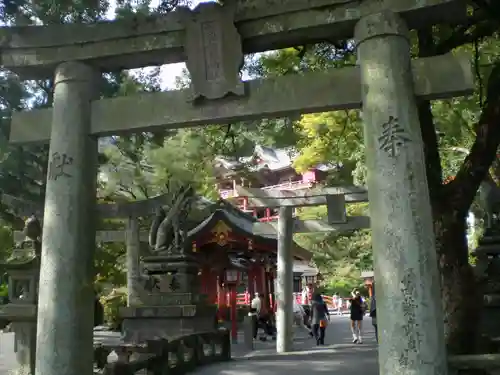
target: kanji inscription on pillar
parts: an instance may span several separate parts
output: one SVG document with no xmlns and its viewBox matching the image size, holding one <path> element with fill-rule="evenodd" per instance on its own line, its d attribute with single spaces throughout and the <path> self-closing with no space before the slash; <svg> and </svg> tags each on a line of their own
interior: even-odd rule
<svg viewBox="0 0 500 375">
<path fill-rule="evenodd" d="M 402 147 L 407 143 L 411 141 L 405 130 L 399 122 L 398 118 L 390 115 L 388 121 L 382 124 L 382 135 L 378 138 L 379 144 L 379 148 L 387 153 L 391 157 L 397 157 L 399 154 Z"/>
<path fill-rule="evenodd" d="M 65 177 L 69 178 L 71 175 L 68 171 L 69 167 L 73 164 L 73 158 L 65 153 L 54 152 L 51 156 L 49 161 L 48 172 L 48 179 L 56 181 L 58 178 Z"/>
<path fill-rule="evenodd" d="M 186 64 L 191 77 L 191 88 L 193 92 L 192 100 L 203 98 L 208 99 L 219 99 L 231 94 L 240 96 L 244 94 L 244 85 L 240 77 L 240 70 L 244 62 L 240 36 L 234 24 L 234 6 L 224 6 L 217 3 L 202 3 L 193 10 L 182 8 L 178 11 L 183 15 L 186 31 L 185 50 L 187 57 Z"/>
</svg>

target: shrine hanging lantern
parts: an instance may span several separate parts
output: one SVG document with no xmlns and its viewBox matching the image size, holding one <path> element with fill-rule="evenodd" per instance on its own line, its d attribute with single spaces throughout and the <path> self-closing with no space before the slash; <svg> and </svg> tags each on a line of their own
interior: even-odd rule
<svg viewBox="0 0 500 375">
<path fill-rule="evenodd" d="M 234 286 L 238 284 L 240 275 L 240 273 L 238 270 L 232 269 L 226 269 L 225 272 L 224 277 L 225 275 L 225 283 L 228 285 Z"/>
</svg>

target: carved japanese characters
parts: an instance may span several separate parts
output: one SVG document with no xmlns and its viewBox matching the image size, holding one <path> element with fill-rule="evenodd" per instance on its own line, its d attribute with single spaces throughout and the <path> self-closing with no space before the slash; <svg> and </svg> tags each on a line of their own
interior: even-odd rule
<svg viewBox="0 0 500 375">
<path fill-rule="evenodd" d="M 405 130 L 399 122 L 398 118 L 391 116 L 390 115 L 388 121 L 382 124 L 382 134 L 378 139 L 380 143 L 380 149 L 386 152 L 390 157 L 394 158 L 399 155 L 400 148 L 404 146 L 406 143 L 411 141 Z"/>
<path fill-rule="evenodd" d="M 48 176 L 48 180 L 57 180 L 62 177 L 71 178 L 71 174 L 69 173 L 69 169 L 73 163 L 73 157 L 69 156 L 65 153 L 53 152 L 49 161 Z"/>
<path fill-rule="evenodd" d="M 219 99 L 231 94 L 240 96 L 244 95 L 244 85 L 240 78 L 240 70 L 244 62 L 242 50 L 241 38 L 234 24 L 234 6 L 222 5 L 215 3 L 202 3 L 192 11 L 187 8 L 183 8 L 179 11 L 184 13 L 184 20 L 186 28 L 185 51 L 187 55 L 187 60 L 186 64 L 191 76 L 193 95 L 192 100 L 203 98 L 210 99 Z"/>
</svg>

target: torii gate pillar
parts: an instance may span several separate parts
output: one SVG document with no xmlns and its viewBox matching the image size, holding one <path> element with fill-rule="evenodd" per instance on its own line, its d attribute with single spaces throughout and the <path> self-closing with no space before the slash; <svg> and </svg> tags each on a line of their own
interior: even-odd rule
<svg viewBox="0 0 500 375">
<path fill-rule="evenodd" d="M 396 14 L 389 10 L 361 18 L 355 29 L 355 37 L 358 42 L 358 59 L 361 70 L 361 78 L 363 101 L 363 115 L 368 173 L 367 185 L 371 217 L 378 219 L 371 221 L 377 294 L 378 323 L 380 339 L 379 350 L 380 374 L 398 374 L 445 375 L 447 371 L 443 320 L 431 209 L 424 161 L 423 144 L 414 90 L 410 58 L 410 46 L 408 30 L 403 20 Z"/>
<path fill-rule="evenodd" d="M 276 348 L 278 353 L 292 352 L 293 342 L 293 259 L 292 253 L 293 235 L 293 207 L 279 207 L 278 235 L 277 268 L 277 313 L 276 317 L 277 325 L 277 337 Z"/>
<path fill-rule="evenodd" d="M 38 306 L 36 358 L 36 375 L 64 374 L 69 375 L 91 374 L 93 370 L 93 260 L 95 244 L 95 228 L 92 224 L 96 211 L 97 139 L 90 135 L 91 115 L 91 102 L 97 89 L 97 75 L 90 67 L 78 62 L 66 62 L 56 68 L 52 124 L 43 226 L 42 251 Z"/>
</svg>

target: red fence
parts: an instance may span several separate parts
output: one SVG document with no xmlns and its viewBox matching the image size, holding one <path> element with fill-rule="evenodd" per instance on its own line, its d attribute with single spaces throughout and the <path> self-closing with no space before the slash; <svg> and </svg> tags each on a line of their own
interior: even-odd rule
<svg viewBox="0 0 500 375">
<path fill-rule="evenodd" d="M 238 306 L 249 305 L 251 302 L 251 297 L 249 293 L 241 293 L 237 294 L 236 302 Z M 323 299 L 330 308 L 336 308 L 338 307 L 334 305 L 333 300 L 331 296 L 323 295 L 322 294 Z M 302 302 L 301 293 L 294 293 L 294 297 L 296 298 L 297 303 L 301 304 Z M 228 292 L 226 295 L 226 304 L 229 308 L 230 304 L 230 296 Z M 344 302 L 342 308 L 347 307 L 345 303 L 347 299 L 343 299 Z M 270 298 L 272 301 L 272 297 L 270 294 Z"/>
</svg>

